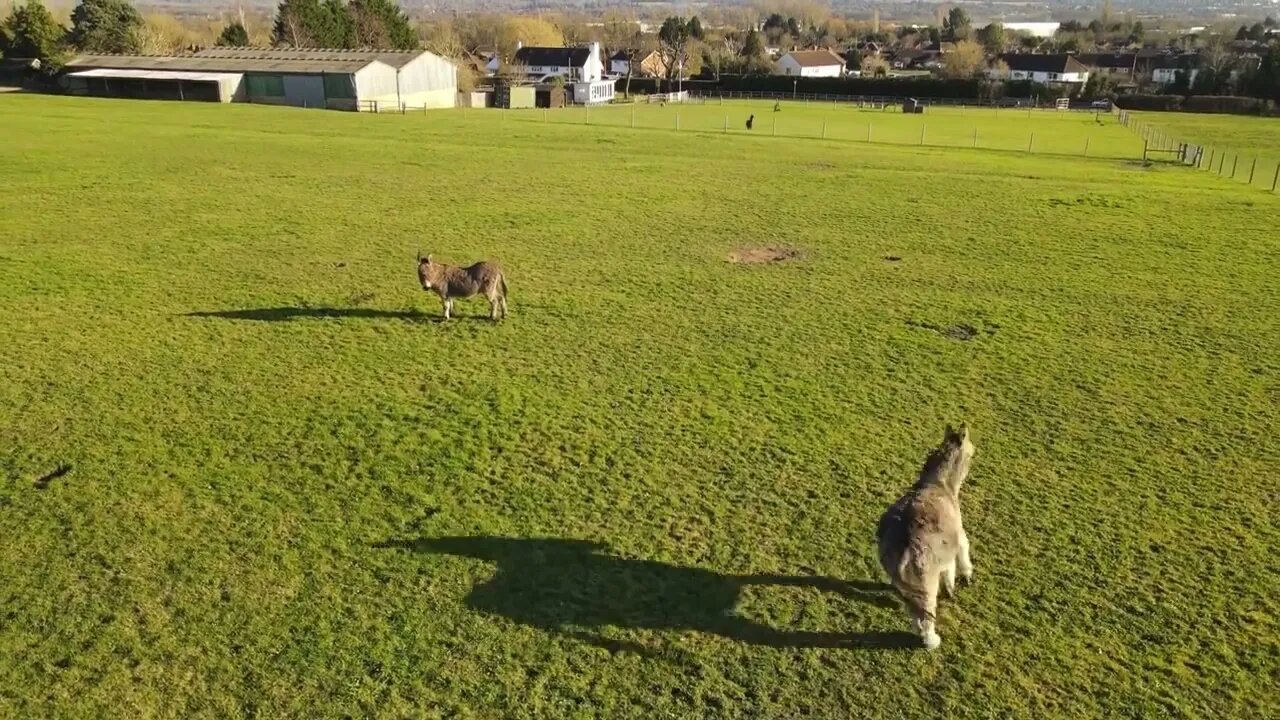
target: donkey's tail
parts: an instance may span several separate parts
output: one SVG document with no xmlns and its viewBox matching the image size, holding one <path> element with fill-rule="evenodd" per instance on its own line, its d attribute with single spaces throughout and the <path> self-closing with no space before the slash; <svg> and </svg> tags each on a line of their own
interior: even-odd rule
<svg viewBox="0 0 1280 720">
<path fill-rule="evenodd" d="M 499 279 L 503 296 L 506 297 L 508 293 L 508 289 L 507 284 L 505 280 L 505 274 L 499 276 Z"/>
</svg>

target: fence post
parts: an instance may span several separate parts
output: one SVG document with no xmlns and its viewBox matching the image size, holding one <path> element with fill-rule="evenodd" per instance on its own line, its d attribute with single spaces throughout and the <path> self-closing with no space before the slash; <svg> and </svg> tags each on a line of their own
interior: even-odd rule
<svg viewBox="0 0 1280 720">
<path fill-rule="evenodd" d="M 1273 180 L 1273 184 L 1271 189 L 1274 194 L 1280 185 L 1280 162 L 1277 162 L 1277 166 Z"/>
<path fill-rule="evenodd" d="M 1033 151 L 1034 137 L 1034 133 L 1031 133 L 1030 136 L 1027 153 L 1032 153 Z"/>
<path fill-rule="evenodd" d="M 1254 177 L 1256 169 L 1257 163 L 1257 158 L 1254 156 L 1249 174 L 1249 179 L 1248 184 L 1252 185 L 1254 181 Z"/>
<path fill-rule="evenodd" d="M 978 129 L 979 128 L 975 127 L 973 137 L 973 147 L 976 148 L 978 147 Z"/>
<path fill-rule="evenodd" d="M 822 123 L 822 139 L 826 139 L 826 120 L 824 119 Z"/>
<path fill-rule="evenodd" d="M 1237 153 L 1233 159 L 1233 169 L 1231 177 L 1233 179 L 1235 179 L 1238 166 L 1238 162 L 1239 158 Z"/>
<path fill-rule="evenodd" d="M 1084 150 L 1084 154 L 1083 152 L 1084 157 L 1088 157 L 1089 147 L 1091 138 L 1086 136 L 1086 140 Z"/>
<path fill-rule="evenodd" d="M 871 144 L 872 138 L 872 123 L 868 122 L 867 133 L 867 142 Z"/>
<path fill-rule="evenodd" d="M 927 127 L 927 123 L 922 123 L 922 129 L 920 141 L 920 145 L 923 146 L 925 143 L 925 136 Z"/>
<path fill-rule="evenodd" d="M 678 110 L 675 115 L 675 128 L 677 132 L 680 130 L 680 116 Z"/>
<path fill-rule="evenodd" d="M 726 133 L 728 132 L 728 117 L 729 116 L 725 115 L 724 120 L 723 132 Z"/>
<path fill-rule="evenodd" d="M 1148 157 L 1148 153 L 1149 141 L 1144 139 L 1143 162 L 1147 162 Z"/>
<path fill-rule="evenodd" d="M 1219 156 L 1219 167 L 1217 173 L 1221 177 L 1225 164 L 1225 160 L 1226 154 L 1224 151 L 1223 155 Z"/>
<path fill-rule="evenodd" d="M 1213 163 L 1215 158 L 1216 152 L 1216 148 L 1211 147 L 1209 159 L 1207 164 L 1210 171 L 1212 171 L 1213 167 Z"/>
</svg>

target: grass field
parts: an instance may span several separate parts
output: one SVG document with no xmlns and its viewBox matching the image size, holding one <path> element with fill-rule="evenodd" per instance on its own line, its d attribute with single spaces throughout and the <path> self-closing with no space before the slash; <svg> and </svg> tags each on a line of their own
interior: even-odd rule
<svg viewBox="0 0 1280 720">
<path fill-rule="evenodd" d="M 1179 142 L 1189 142 L 1208 146 L 1214 163 L 1213 172 L 1228 176 L 1234 165 L 1237 181 L 1248 182 L 1252 173 L 1252 186 L 1269 191 L 1280 176 L 1280 120 L 1273 118 L 1206 114 L 1145 112 L 1134 114 L 1139 120 L 1163 131 Z"/>
<path fill-rule="evenodd" d="M 1122 127 L 1115 118 L 1106 114 L 987 108 L 931 107 L 926 114 L 904 115 L 896 105 L 875 111 L 851 104 L 822 102 L 783 102 L 775 112 L 775 100 L 719 100 L 712 98 L 701 104 L 680 105 L 634 104 L 591 108 L 571 108 L 560 111 L 512 110 L 506 113 L 507 122 L 533 122 L 630 127 L 652 129 L 748 134 L 745 124 L 754 115 L 754 126 L 749 134 L 793 138 L 823 139 L 862 143 L 885 144 L 990 149 L 1029 153 L 1138 159 L 1142 156 L 1142 141 Z"/>
<path fill-rule="evenodd" d="M 1188 168 L 1066 156 L 610 127 L 449 112 L 409 117 L 12 95 L 0 99 L 8 150 L 0 171 L 0 717 L 937 717 L 1274 717 L 1280 659 L 1276 503 L 1280 299 L 1275 281 L 1280 199 Z M 979 450 L 964 498 L 977 581 L 941 607 L 939 651 L 916 650 L 875 562 L 874 525 L 950 422 L 968 422 Z M 474 300 L 449 324 L 414 282 L 418 249 L 457 262 L 493 255 L 508 267 L 512 318 L 495 327 Z M 729 253 L 756 244 L 798 248 L 799 259 L 775 265 L 731 265 Z M 1122 149 L 1132 136 L 1105 125 L 1096 131 Z M 992 130 L 1016 137 L 1028 127 L 1012 116 Z M 856 133 L 864 115 L 852 113 L 834 132 Z"/>
</svg>

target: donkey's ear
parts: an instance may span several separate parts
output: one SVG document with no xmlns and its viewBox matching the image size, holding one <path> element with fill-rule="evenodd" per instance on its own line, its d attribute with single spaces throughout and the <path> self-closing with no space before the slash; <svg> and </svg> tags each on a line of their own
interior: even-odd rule
<svg viewBox="0 0 1280 720">
<path fill-rule="evenodd" d="M 962 424 L 958 432 L 958 436 L 961 444 L 963 444 L 969 441 L 970 434 L 967 425 Z"/>
<path fill-rule="evenodd" d="M 432 263 L 432 254 L 428 254 L 425 259 L 426 263 L 429 265 L 433 264 Z"/>
<path fill-rule="evenodd" d="M 960 436 L 949 422 L 946 426 L 944 433 L 944 443 L 949 443 L 959 441 Z"/>
</svg>

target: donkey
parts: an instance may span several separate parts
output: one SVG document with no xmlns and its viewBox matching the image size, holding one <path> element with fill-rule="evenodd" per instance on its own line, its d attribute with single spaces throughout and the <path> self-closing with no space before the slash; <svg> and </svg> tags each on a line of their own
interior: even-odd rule
<svg viewBox="0 0 1280 720">
<path fill-rule="evenodd" d="M 915 629 L 927 649 L 936 649 L 942 641 L 935 629 L 937 599 L 940 584 L 950 597 L 954 597 L 957 574 L 966 582 L 971 582 L 973 570 L 969 542 L 962 524 L 959 493 L 968 473 L 975 449 L 964 426 L 957 431 L 948 425 L 941 445 L 929 453 L 915 485 L 885 512 L 879 520 L 877 532 L 880 562 L 906 604 Z"/>
<path fill-rule="evenodd" d="M 483 261 L 464 268 L 433 261 L 431 254 L 423 258 L 419 252 L 418 263 L 418 276 L 423 289 L 437 294 L 442 299 L 444 320 L 450 319 L 454 298 L 471 298 L 477 294 L 483 294 L 489 302 L 491 320 L 498 321 L 500 310 L 502 319 L 507 317 L 507 288 L 504 275 L 498 263 Z"/>
</svg>

